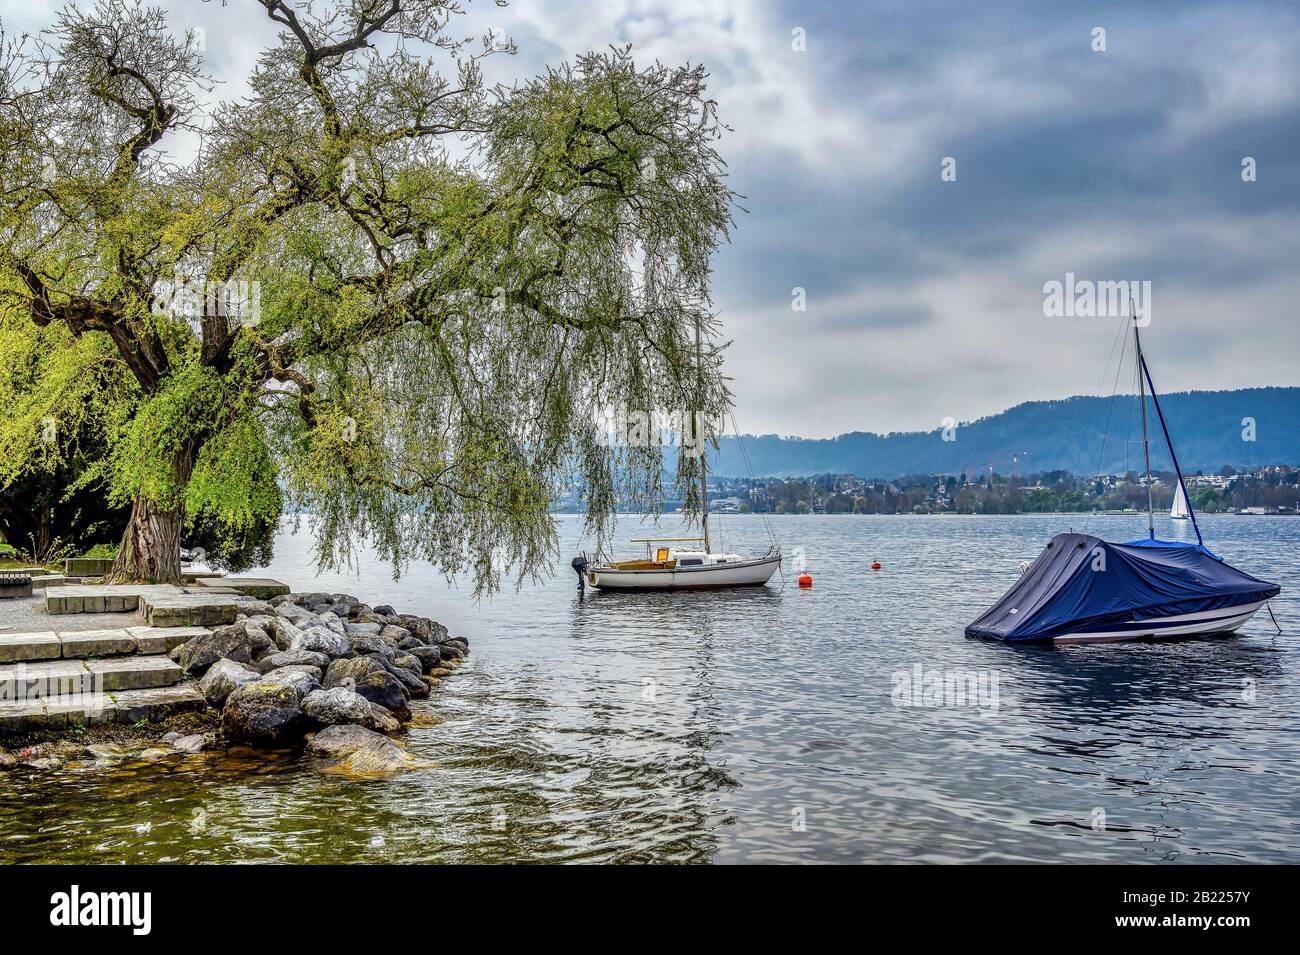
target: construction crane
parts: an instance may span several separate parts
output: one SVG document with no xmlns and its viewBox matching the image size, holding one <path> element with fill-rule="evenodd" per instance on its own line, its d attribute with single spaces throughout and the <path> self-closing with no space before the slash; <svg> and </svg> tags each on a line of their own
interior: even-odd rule
<svg viewBox="0 0 1300 955">
<path fill-rule="evenodd" d="M 988 472 L 988 484 L 992 485 L 996 465 L 1011 464 L 1011 477 L 1020 477 L 1020 463 L 1028 455 L 1029 451 L 1001 451 L 993 453 L 1000 456 L 991 458 L 984 466 Z M 967 483 L 971 483 L 971 477 L 974 470 L 974 465 L 968 465 L 965 472 L 967 476 Z"/>
</svg>

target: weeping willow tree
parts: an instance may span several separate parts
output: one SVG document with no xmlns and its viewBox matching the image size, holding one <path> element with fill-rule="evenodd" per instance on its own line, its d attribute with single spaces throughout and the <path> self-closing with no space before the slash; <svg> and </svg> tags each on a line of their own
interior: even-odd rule
<svg viewBox="0 0 1300 955">
<path fill-rule="evenodd" d="M 621 496 L 653 508 L 668 480 L 659 444 L 610 442 L 602 416 L 609 410 L 716 423 L 730 402 L 716 349 L 695 350 L 696 328 L 711 332 L 710 257 L 729 232 L 733 200 L 715 144 L 723 131 L 699 66 L 636 65 L 628 48 L 592 53 L 509 88 L 486 84 L 481 63 L 506 46 L 490 35 L 474 42 L 451 38 L 459 7 L 449 0 L 356 0 L 334 4 L 242 0 L 280 28 L 248 79 L 250 95 L 222 101 L 204 69 L 198 43 L 171 30 L 163 12 L 126 0 L 101 0 L 89 9 L 67 7 L 41 39 L 6 40 L 0 65 L 0 322 L 47 336 L 58 376 L 76 379 L 96 361 L 114 369 L 104 468 L 112 498 L 132 507 L 114 573 L 118 579 L 177 580 L 181 538 L 198 526 L 220 541 L 290 509 L 310 511 L 322 567 L 346 563 L 363 540 L 396 566 L 422 558 L 485 589 L 542 566 L 558 543 L 547 506 L 558 487 L 577 480 L 586 489 L 589 523 L 601 533 Z M 37 417 L 70 415 L 72 406 L 47 389 L 32 389 L 0 426 L 0 444 L 22 457 L 41 450 L 24 436 Z M 672 471 L 691 508 L 698 507 L 698 457 L 683 446 Z"/>
</svg>

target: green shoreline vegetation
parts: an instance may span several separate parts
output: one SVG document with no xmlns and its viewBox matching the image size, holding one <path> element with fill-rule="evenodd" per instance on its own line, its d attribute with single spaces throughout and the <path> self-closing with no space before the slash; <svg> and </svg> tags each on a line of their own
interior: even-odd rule
<svg viewBox="0 0 1300 955">
<path fill-rule="evenodd" d="M 1023 476 L 995 474 L 912 474 L 889 480 L 838 474 L 777 478 L 710 478 L 709 490 L 710 509 L 722 513 L 806 514 L 933 514 L 948 513 L 998 515 L 1042 513 L 1123 513 L 1146 510 L 1147 490 L 1137 473 L 1084 478 L 1063 470 Z M 1281 464 L 1244 472 L 1227 465 L 1212 474 L 1198 473 L 1184 476 L 1192 506 L 1199 513 L 1300 514 L 1300 469 Z M 1153 507 L 1166 512 L 1171 508 L 1176 477 L 1172 472 L 1156 471 L 1152 487 Z M 582 495 L 571 491 L 557 498 L 553 513 L 581 513 Z M 672 512 L 681 503 L 668 500 L 663 509 Z"/>
</svg>

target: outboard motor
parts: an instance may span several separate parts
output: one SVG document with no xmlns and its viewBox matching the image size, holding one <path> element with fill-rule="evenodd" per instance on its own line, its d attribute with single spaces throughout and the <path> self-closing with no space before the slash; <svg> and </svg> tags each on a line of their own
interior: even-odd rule
<svg viewBox="0 0 1300 955">
<path fill-rule="evenodd" d="M 583 591 L 585 584 L 585 573 L 589 562 L 587 556 L 584 552 L 573 558 L 571 562 L 572 567 L 578 575 L 579 585 L 579 592 Z"/>
</svg>

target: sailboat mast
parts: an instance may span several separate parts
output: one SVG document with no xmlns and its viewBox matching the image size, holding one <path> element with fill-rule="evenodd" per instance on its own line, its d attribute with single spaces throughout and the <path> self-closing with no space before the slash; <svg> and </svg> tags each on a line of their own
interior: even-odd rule
<svg viewBox="0 0 1300 955">
<path fill-rule="evenodd" d="M 700 442 L 700 465 L 699 469 L 700 481 L 702 533 L 705 553 L 711 553 L 708 522 L 709 512 L 707 490 L 707 439 L 701 426 L 699 438 Z M 697 396 L 702 393 L 704 382 L 704 374 L 702 354 L 702 334 L 700 321 L 697 314 L 695 326 L 695 337 L 698 381 L 697 386 Z"/>
<path fill-rule="evenodd" d="M 1154 524 L 1149 443 L 1142 355 L 1139 331 L 1134 315 L 1134 335 L 1137 359 L 1141 413 L 1142 435 L 1146 486 L 1148 503 L 1148 524 L 1149 538 L 1154 540 Z M 1133 310 L 1129 308 L 1131 316 Z"/>
</svg>

